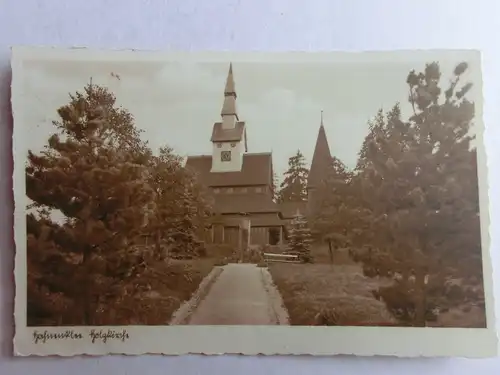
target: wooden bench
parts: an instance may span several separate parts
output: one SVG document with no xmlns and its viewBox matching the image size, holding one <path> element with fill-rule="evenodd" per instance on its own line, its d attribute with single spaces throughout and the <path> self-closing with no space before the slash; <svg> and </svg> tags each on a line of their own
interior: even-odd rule
<svg viewBox="0 0 500 375">
<path fill-rule="evenodd" d="M 300 263 L 300 261 L 298 255 L 288 254 L 265 253 L 263 253 L 263 254 L 264 258 L 266 262 L 274 262 L 295 263 Z"/>
</svg>

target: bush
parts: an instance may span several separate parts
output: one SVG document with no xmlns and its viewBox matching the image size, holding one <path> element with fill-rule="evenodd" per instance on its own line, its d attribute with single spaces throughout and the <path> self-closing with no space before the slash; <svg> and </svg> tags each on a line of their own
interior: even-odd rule
<svg viewBox="0 0 500 375">
<path fill-rule="evenodd" d="M 225 259 L 221 259 L 217 261 L 214 265 L 215 266 L 224 266 L 228 264 L 228 262 L 227 258 L 223 258 Z"/>
<path fill-rule="evenodd" d="M 225 244 L 212 244 L 206 246 L 206 253 L 208 257 L 213 258 L 219 259 L 228 258 L 232 258 L 234 255 L 234 249 L 232 246 Z"/>
<path fill-rule="evenodd" d="M 250 263 L 257 264 L 264 261 L 263 253 L 260 246 L 259 248 L 250 248 L 242 254 L 242 259 L 241 259 L 243 263 Z"/>
<path fill-rule="evenodd" d="M 196 251 L 196 255 L 199 257 L 204 258 L 208 256 L 208 253 L 207 248 L 205 244 L 203 244 L 203 245 L 197 248 Z"/>
<path fill-rule="evenodd" d="M 302 263 L 313 263 L 313 256 L 312 258 L 311 254 L 300 254 L 299 257 Z"/>
</svg>

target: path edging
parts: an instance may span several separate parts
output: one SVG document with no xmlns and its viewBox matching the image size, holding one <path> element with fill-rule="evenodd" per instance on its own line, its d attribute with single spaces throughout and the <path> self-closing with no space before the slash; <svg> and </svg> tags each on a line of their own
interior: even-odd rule
<svg viewBox="0 0 500 375">
<path fill-rule="evenodd" d="M 272 311 L 271 312 L 275 318 L 278 325 L 290 325 L 289 315 L 280 293 L 272 278 L 271 274 L 267 268 L 261 267 L 261 278 L 268 297 L 269 305 Z"/>
<path fill-rule="evenodd" d="M 200 303 L 205 297 L 208 293 L 211 287 L 223 271 L 223 267 L 217 266 L 212 269 L 209 275 L 204 278 L 196 291 L 189 300 L 185 301 L 174 313 L 170 321 L 169 325 L 181 325 L 186 324 L 189 319 Z"/>
</svg>

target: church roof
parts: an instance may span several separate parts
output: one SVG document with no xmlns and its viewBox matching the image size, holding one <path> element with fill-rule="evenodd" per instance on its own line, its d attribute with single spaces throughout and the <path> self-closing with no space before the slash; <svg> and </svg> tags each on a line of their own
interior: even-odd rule
<svg viewBox="0 0 500 375">
<path fill-rule="evenodd" d="M 263 227 L 278 226 L 282 226 L 287 225 L 287 222 L 278 218 L 278 217 L 273 215 L 269 215 L 266 217 L 257 217 L 255 218 L 251 217 L 251 227 Z"/>
<path fill-rule="evenodd" d="M 311 165 L 308 177 L 308 187 L 316 187 L 321 184 L 322 179 L 326 170 L 331 163 L 332 158 L 325 131 L 323 124 L 321 124 L 318 135 L 315 148 Z"/>
<path fill-rule="evenodd" d="M 270 214 L 265 217 L 250 217 L 251 227 L 263 227 L 280 226 L 284 226 L 288 223 L 280 219 L 276 215 Z M 233 217 L 225 217 L 222 222 L 223 222 L 225 226 L 229 226 L 236 227 L 241 224 L 241 219 Z"/>
<path fill-rule="evenodd" d="M 231 141 L 237 142 L 241 141 L 243 137 L 245 129 L 245 122 L 237 122 L 235 128 L 227 129 L 222 129 L 222 122 L 216 122 L 213 127 L 212 135 L 211 138 L 211 142 L 233 142 Z"/>
<path fill-rule="evenodd" d="M 186 167 L 197 173 L 201 183 L 209 187 L 242 186 L 271 185 L 273 176 L 272 173 L 272 157 L 271 153 L 254 153 L 250 154 L 243 154 L 243 162 L 241 171 L 235 172 L 211 172 L 212 164 L 212 155 L 188 156 L 186 163 Z"/>
<path fill-rule="evenodd" d="M 227 77 L 226 82 L 224 93 L 226 95 L 232 95 L 236 96 L 235 84 L 234 80 L 232 67 L 232 63 L 230 63 L 229 69 Z"/>
<path fill-rule="evenodd" d="M 233 96 L 225 96 L 224 99 L 223 106 L 221 112 L 221 116 L 230 116 L 234 115 L 237 119 L 239 118 L 237 113 L 236 98 Z"/>
<path fill-rule="evenodd" d="M 229 116 L 234 115 L 238 119 L 237 109 L 236 102 L 237 95 L 236 93 L 234 80 L 232 68 L 232 64 L 230 64 L 228 74 L 224 91 L 224 99 L 223 106 L 221 112 L 221 116 Z"/>
<path fill-rule="evenodd" d="M 270 197 L 264 194 L 252 193 L 254 194 L 214 194 L 213 199 L 214 207 L 217 212 L 221 214 L 235 214 L 246 213 L 250 214 L 261 213 L 279 213 L 279 207 L 272 201 Z"/>
</svg>

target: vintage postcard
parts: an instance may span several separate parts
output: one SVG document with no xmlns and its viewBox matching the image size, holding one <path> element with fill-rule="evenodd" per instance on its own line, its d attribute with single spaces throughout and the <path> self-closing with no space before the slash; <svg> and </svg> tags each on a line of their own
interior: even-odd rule
<svg viewBox="0 0 500 375">
<path fill-rule="evenodd" d="M 477 51 L 410 51 L 341 53 L 173 53 L 17 47 L 13 49 L 13 72 L 15 236 L 16 246 L 15 355 L 29 355 L 239 353 L 250 355 L 265 354 L 436 356 L 488 357 L 497 353 L 488 229 L 489 225 L 486 160 L 483 142 L 481 57 Z"/>
</svg>

